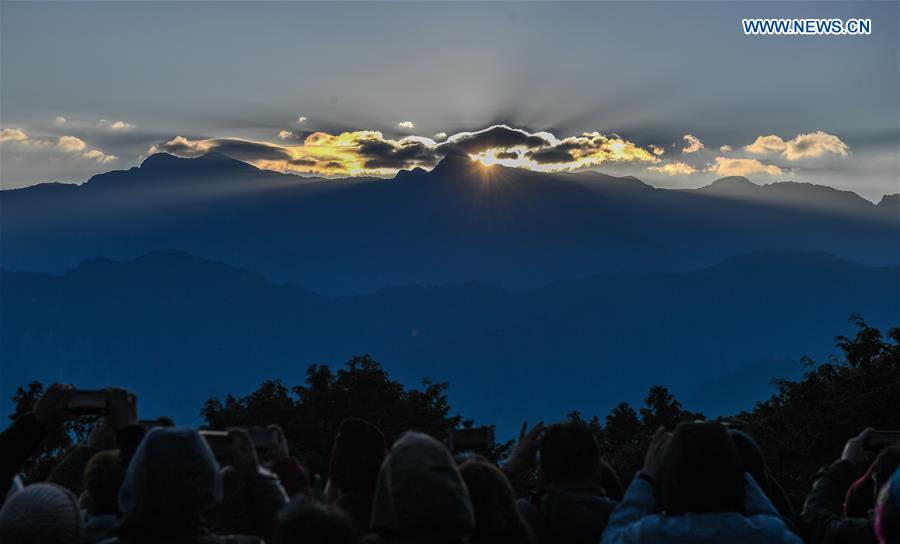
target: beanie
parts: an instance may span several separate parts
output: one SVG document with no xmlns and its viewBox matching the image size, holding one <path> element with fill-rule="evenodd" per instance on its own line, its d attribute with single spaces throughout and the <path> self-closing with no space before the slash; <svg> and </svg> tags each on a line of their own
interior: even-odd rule
<svg viewBox="0 0 900 544">
<path fill-rule="evenodd" d="M 28 486 L 11 496 L 0 510 L 0 541 L 19 544 L 80 544 L 82 539 L 83 525 L 81 513 L 76 496 L 69 490 L 54 484 L 40 483 Z"/>
</svg>

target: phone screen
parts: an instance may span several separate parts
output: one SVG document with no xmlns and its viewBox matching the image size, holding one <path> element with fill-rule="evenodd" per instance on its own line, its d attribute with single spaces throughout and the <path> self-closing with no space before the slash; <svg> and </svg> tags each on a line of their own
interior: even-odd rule
<svg viewBox="0 0 900 544">
<path fill-rule="evenodd" d="M 66 412 L 71 415 L 77 416 L 92 415 L 104 415 L 108 413 L 108 405 L 106 392 L 102 390 L 76 390 L 72 394 L 66 408 Z"/>
</svg>

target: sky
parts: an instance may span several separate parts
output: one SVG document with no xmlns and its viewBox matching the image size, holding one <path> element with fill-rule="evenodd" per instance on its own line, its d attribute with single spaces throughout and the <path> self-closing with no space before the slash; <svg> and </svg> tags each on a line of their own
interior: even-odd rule
<svg viewBox="0 0 900 544">
<path fill-rule="evenodd" d="M 634 175 L 658 187 L 699 187 L 725 175 L 743 175 L 760 184 L 788 180 L 823 184 L 856 192 L 873 201 L 900 190 L 900 68 L 897 2 L 572 2 L 364 2 L 305 3 L 295 2 L 1 2 L 0 11 L 0 185 L 4 190 L 50 181 L 79 183 L 99 172 L 136 166 L 151 153 L 162 151 L 188 157 L 216 150 L 264 168 L 307 175 L 393 175 L 399 168 L 432 167 L 450 148 L 461 148 L 479 161 L 546 171 L 593 169 L 616 175 Z M 752 17 L 872 18 L 871 36 L 745 36 L 739 20 Z"/>
</svg>

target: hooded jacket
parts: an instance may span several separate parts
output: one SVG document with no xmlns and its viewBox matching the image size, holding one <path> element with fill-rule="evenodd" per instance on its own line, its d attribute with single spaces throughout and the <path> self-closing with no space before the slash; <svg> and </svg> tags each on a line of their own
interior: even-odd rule
<svg viewBox="0 0 900 544">
<path fill-rule="evenodd" d="M 184 428 L 155 428 L 147 434 L 135 453 L 129 465 L 119 495 L 119 509 L 124 519 L 117 538 L 107 540 L 103 544 L 148 543 L 161 544 L 176 543 L 180 544 L 209 543 L 260 544 L 259 539 L 246 537 L 223 537 L 211 534 L 207 528 L 204 516 L 222 499 L 222 480 L 219 468 L 207 443 L 196 430 Z"/>
<path fill-rule="evenodd" d="M 812 488 L 805 501 L 801 515 L 808 542 L 812 544 L 876 544 L 877 540 L 872 521 L 867 518 L 846 518 L 842 516 L 842 501 L 857 472 L 856 468 L 849 460 L 839 460 L 831 465 L 821 468 L 818 472 Z"/>
<path fill-rule="evenodd" d="M 529 501 L 523 499 L 518 502 L 519 509 L 531 528 L 537 542 L 542 543 L 595 544 L 599 541 L 617 503 L 606 496 L 602 489 L 589 486 L 550 486 Z"/>
<path fill-rule="evenodd" d="M 413 540 L 419 542 L 461 540 L 474 530 L 474 512 L 468 492 L 452 457 L 446 447 L 427 435 L 408 431 L 398 439 L 382 465 L 378 475 L 372 509 L 371 528 L 386 542 Z"/>
<path fill-rule="evenodd" d="M 739 542 L 743 544 L 802 544 L 802 540 L 788 529 L 786 524 L 751 476 L 746 473 L 745 502 L 744 512 L 733 512 L 673 515 L 658 512 L 653 487 L 644 478 L 636 477 L 630 485 L 623 500 L 612 514 L 601 544 L 699 544 L 729 542 Z"/>
</svg>

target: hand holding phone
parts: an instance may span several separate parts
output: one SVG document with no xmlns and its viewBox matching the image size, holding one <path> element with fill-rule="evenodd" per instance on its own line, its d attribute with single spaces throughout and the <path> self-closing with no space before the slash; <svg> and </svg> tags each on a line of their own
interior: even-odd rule
<svg viewBox="0 0 900 544">
<path fill-rule="evenodd" d="M 62 420 L 67 412 L 67 407 L 75 391 L 72 385 L 53 383 L 46 391 L 43 395 L 36 403 L 33 410 L 35 418 L 45 427 L 49 428 L 58 425 Z"/>
</svg>

